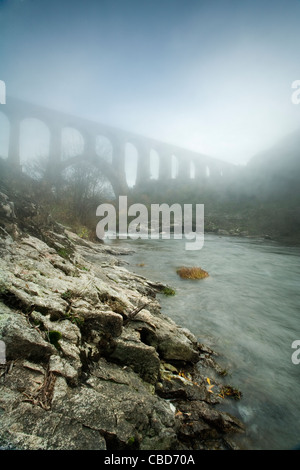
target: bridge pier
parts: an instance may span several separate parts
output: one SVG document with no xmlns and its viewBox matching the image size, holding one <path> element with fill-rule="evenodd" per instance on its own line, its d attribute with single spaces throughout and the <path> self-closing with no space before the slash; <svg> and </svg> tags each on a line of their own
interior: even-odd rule
<svg viewBox="0 0 300 470">
<path fill-rule="evenodd" d="M 195 171 L 195 180 L 197 180 L 201 183 L 203 183 L 206 179 L 207 178 L 206 173 L 206 164 L 204 160 L 204 162 L 196 161 L 194 159 Z"/>
<path fill-rule="evenodd" d="M 49 160 L 53 161 L 54 164 L 60 163 L 61 159 L 61 129 L 57 126 L 51 126 L 51 128 L 49 127 L 50 134 L 49 151 Z"/>
<path fill-rule="evenodd" d="M 148 182 L 150 179 L 150 152 L 145 148 L 139 147 L 137 148 L 138 152 L 138 161 L 137 170 L 136 181 L 136 185 L 141 185 L 144 183 Z"/>
<path fill-rule="evenodd" d="M 128 185 L 126 180 L 125 163 L 125 143 L 117 139 L 113 139 L 115 140 L 111 140 L 112 148 L 112 163 L 111 167 L 112 167 L 113 180 L 112 185 L 117 199 L 119 195 L 126 195 L 128 192 Z"/>
<path fill-rule="evenodd" d="M 96 156 L 96 145 L 95 138 L 87 132 L 83 132 L 81 129 L 81 133 L 83 137 L 84 142 L 84 146 L 83 151 L 84 160 L 88 161 L 88 160 L 92 161 Z"/>
<path fill-rule="evenodd" d="M 159 158 L 159 180 L 167 180 L 171 179 L 172 173 L 172 160 L 168 154 L 165 154 L 161 155 L 160 153 Z"/>
<path fill-rule="evenodd" d="M 20 123 L 21 123 L 20 119 L 11 119 L 10 122 L 9 146 L 8 153 L 8 162 L 10 166 L 14 171 L 21 172 L 20 155 Z"/>
<path fill-rule="evenodd" d="M 180 157 L 177 157 L 178 163 L 178 174 L 177 178 L 181 180 L 186 180 L 190 179 L 190 161 L 189 159 L 182 156 L 178 156 Z"/>
<path fill-rule="evenodd" d="M 220 170 L 216 164 L 212 164 L 211 161 L 208 166 L 209 168 L 209 178 L 211 182 L 213 181 L 217 181 L 221 176 Z"/>
<path fill-rule="evenodd" d="M 51 182 L 56 182 L 59 180 L 61 171 L 61 127 L 53 125 L 51 126 L 48 125 L 50 134 L 49 149 L 47 166 L 45 176 L 46 179 Z"/>
</svg>

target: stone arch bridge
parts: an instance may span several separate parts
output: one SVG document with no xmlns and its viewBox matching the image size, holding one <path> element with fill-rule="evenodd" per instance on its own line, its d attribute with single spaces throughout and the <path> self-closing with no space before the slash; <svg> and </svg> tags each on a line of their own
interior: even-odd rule
<svg viewBox="0 0 300 470">
<path fill-rule="evenodd" d="M 191 179 L 197 180 L 200 184 L 209 179 L 211 182 L 223 179 L 232 174 L 235 166 L 214 158 L 170 144 L 136 134 L 132 132 L 106 125 L 83 118 L 70 115 L 66 113 L 16 99 L 7 97 L 6 104 L 1 106 L 0 111 L 7 117 L 9 124 L 9 139 L 7 160 L 10 166 L 16 169 L 21 169 L 20 154 L 20 133 L 21 123 L 27 119 L 36 119 L 44 123 L 49 131 L 48 167 L 50 172 L 57 174 L 67 167 L 84 160 L 88 160 L 96 166 L 100 168 L 111 184 L 116 196 L 123 194 L 126 195 L 128 191 L 128 183 L 126 179 L 125 162 L 125 145 L 130 144 L 136 148 L 137 161 L 135 185 L 140 188 L 151 180 L 151 172 L 150 168 L 151 152 L 156 152 L 157 166 L 157 180 L 164 181 L 174 179 L 180 182 L 187 182 Z M 65 159 L 62 156 L 62 130 L 68 127 L 79 131 L 83 139 L 84 145 L 82 154 Z M 99 136 L 108 139 L 111 145 L 112 153 L 110 162 L 96 153 L 96 140 Z M 176 166 L 176 173 L 172 168 L 175 160 Z"/>
</svg>

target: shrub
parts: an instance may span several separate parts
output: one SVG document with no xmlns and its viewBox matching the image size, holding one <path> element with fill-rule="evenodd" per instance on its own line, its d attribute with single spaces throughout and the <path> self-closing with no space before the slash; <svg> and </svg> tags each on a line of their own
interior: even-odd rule
<svg viewBox="0 0 300 470">
<path fill-rule="evenodd" d="M 208 277 L 209 275 L 206 271 L 199 267 L 181 267 L 176 271 L 179 276 L 184 279 L 202 279 Z"/>
<path fill-rule="evenodd" d="M 162 291 L 162 293 L 166 296 L 174 296 L 176 294 L 175 290 L 169 287 L 165 287 Z"/>
</svg>

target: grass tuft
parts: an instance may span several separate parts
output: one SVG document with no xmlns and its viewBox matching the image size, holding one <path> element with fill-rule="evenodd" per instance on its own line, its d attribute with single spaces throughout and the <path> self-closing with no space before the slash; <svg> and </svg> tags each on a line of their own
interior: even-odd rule
<svg viewBox="0 0 300 470">
<path fill-rule="evenodd" d="M 176 271 L 179 276 L 184 279 L 202 279 L 208 277 L 209 275 L 206 271 L 199 267 L 181 267 Z"/>
</svg>

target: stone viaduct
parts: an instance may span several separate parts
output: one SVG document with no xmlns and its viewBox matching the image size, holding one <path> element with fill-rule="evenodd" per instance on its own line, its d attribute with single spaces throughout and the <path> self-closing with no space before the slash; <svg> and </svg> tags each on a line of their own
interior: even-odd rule
<svg viewBox="0 0 300 470">
<path fill-rule="evenodd" d="M 142 189 L 144 184 L 151 181 L 150 160 L 151 150 L 156 152 L 158 163 L 158 180 L 165 181 L 175 178 L 179 182 L 186 182 L 192 178 L 202 183 L 209 178 L 211 182 L 232 174 L 234 166 L 230 164 L 202 154 L 127 131 L 79 117 L 73 116 L 66 113 L 16 99 L 7 97 L 6 104 L 0 107 L 0 112 L 6 116 L 9 122 L 9 140 L 7 161 L 13 168 L 20 170 L 20 127 L 23 120 L 30 119 L 36 119 L 43 122 L 48 128 L 50 137 L 48 159 L 49 171 L 56 175 L 67 167 L 83 160 L 88 160 L 96 166 L 100 168 L 111 184 L 116 196 L 123 194 L 127 194 L 128 190 L 125 167 L 125 147 L 127 143 L 133 144 L 137 152 L 136 186 Z M 83 136 L 84 148 L 83 152 L 79 155 L 65 159 L 62 158 L 62 130 L 66 127 L 76 129 Z M 96 139 L 100 136 L 109 140 L 112 150 L 112 157 L 110 162 L 96 153 Z M 175 158 L 177 162 L 177 170 L 175 175 L 171 170 Z M 191 167 L 193 167 L 193 175 L 191 176 Z"/>
</svg>

